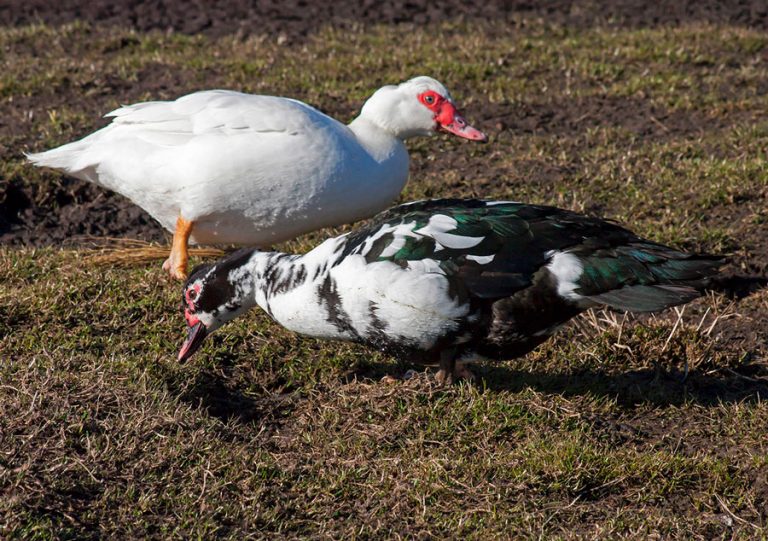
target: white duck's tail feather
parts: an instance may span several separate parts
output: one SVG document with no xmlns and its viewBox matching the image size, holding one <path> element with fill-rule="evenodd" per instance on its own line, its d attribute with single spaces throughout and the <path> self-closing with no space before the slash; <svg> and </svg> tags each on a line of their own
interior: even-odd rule
<svg viewBox="0 0 768 541">
<path fill-rule="evenodd" d="M 25 155 L 32 164 L 39 167 L 48 167 L 59 170 L 79 179 L 95 183 L 101 185 L 95 170 L 96 164 L 93 159 L 89 159 L 88 151 L 91 146 L 91 142 L 86 139 L 72 142 L 50 150 L 38 153 L 25 153 Z"/>
</svg>

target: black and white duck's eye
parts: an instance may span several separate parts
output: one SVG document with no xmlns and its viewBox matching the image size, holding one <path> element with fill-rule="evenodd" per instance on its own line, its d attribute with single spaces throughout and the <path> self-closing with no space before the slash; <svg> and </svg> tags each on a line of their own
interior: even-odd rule
<svg viewBox="0 0 768 541">
<path fill-rule="evenodd" d="M 193 289 L 190 289 L 187 294 L 187 296 L 190 301 L 194 301 L 196 299 L 197 295 L 197 291 Z"/>
</svg>

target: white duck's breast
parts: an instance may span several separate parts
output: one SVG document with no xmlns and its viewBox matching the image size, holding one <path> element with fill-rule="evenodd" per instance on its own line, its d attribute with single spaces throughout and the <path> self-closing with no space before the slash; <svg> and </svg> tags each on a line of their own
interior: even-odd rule
<svg viewBox="0 0 768 541">
<path fill-rule="evenodd" d="M 74 145 L 81 145 L 78 165 L 81 176 L 123 194 L 147 211 L 171 231 L 179 214 L 195 223 L 191 241 L 201 243 L 272 244 L 327 225 L 346 223 L 381 211 L 397 196 L 407 180 L 408 157 L 404 147 L 398 140 L 380 151 L 376 159 L 357 140 L 349 128 L 310 107 L 292 100 L 219 91 L 196 93 L 173 102 L 139 104 L 116 111 L 114 123 Z"/>
</svg>

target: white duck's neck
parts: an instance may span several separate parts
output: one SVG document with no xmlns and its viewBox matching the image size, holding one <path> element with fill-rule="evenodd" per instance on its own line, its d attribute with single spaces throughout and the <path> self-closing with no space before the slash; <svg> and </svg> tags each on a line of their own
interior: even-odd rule
<svg viewBox="0 0 768 541">
<path fill-rule="evenodd" d="M 386 160 L 396 154 L 404 152 L 407 154 L 403 140 L 390 130 L 382 126 L 377 122 L 361 114 L 355 119 L 348 126 L 355 136 L 360 145 L 367 150 L 370 155 L 379 162 Z"/>
</svg>

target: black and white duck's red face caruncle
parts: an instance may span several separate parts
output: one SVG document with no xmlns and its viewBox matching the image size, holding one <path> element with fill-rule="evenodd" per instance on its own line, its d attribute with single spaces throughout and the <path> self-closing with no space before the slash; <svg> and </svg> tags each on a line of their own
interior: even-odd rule
<svg viewBox="0 0 768 541">
<path fill-rule="evenodd" d="M 178 359 L 181 363 L 185 361 L 198 350 L 208 333 L 207 327 L 200 319 L 198 315 L 198 308 L 195 302 L 198 297 L 202 287 L 199 282 L 194 284 L 187 284 L 184 290 L 182 303 L 185 317 L 187 323 L 188 335 L 178 355 Z"/>
</svg>

